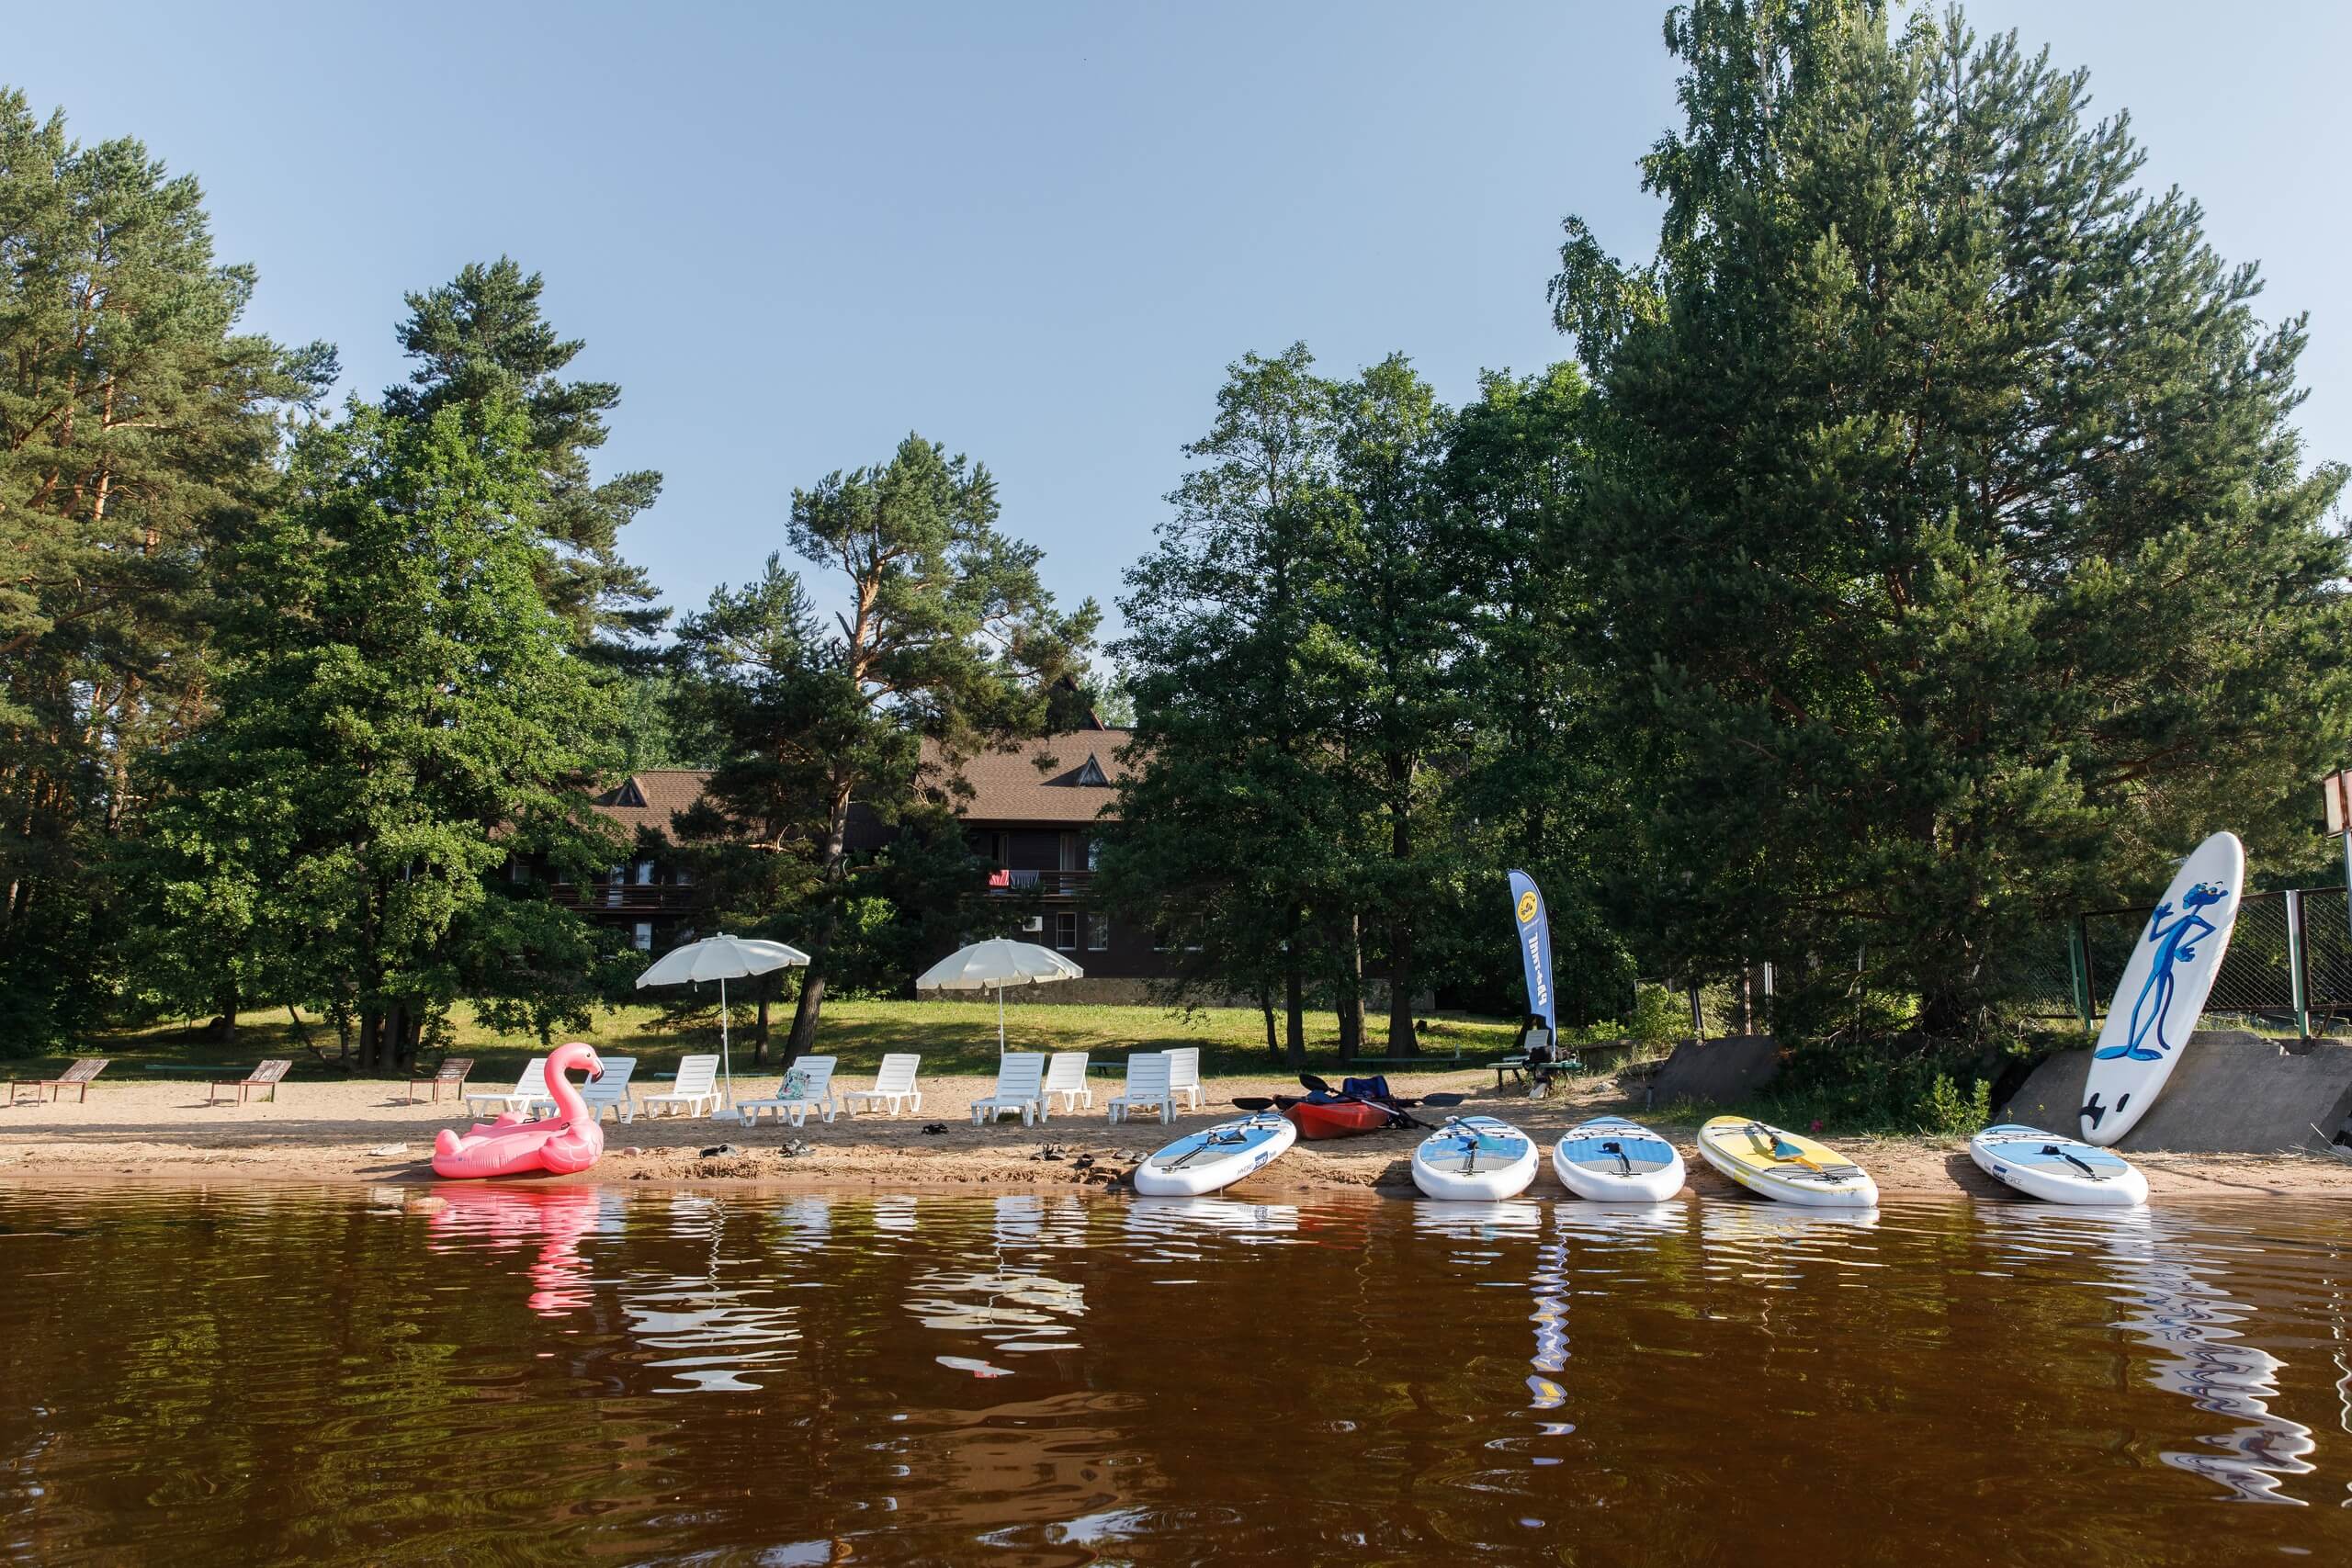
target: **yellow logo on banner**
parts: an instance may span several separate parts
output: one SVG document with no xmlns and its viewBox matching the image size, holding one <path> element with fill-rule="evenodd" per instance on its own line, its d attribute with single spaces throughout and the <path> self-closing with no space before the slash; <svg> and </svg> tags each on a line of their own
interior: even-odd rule
<svg viewBox="0 0 2352 1568">
<path fill-rule="evenodd" d="M 1518 918 L 1522 924 L 1532 921 L 1538 913 L 1539 904 L 1537 895 L 1531 891 L 1522 895 L 1519 902 L 1517 910 Z"/>
</svg>

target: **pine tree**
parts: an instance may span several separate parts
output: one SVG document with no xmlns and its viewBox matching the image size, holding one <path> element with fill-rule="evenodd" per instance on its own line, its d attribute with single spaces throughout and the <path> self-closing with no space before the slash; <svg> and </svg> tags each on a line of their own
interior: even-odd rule
<svg viewBox="0 0 2352 1568">
<path fill-rule="evenodd" d="M 578 808 L 580 786 L 604 763 L 618 715 L 538 590 L 537 474 L 526 413 L 492 398 L 407 420 L 363 407 L 300 443 L 292 502 L 255 524 L 223 560 L 218 716 L 163 757 L 148 868 L 183 971 L 221 954 L 258 995 L 322 1003 L 352 1044 L 351 1064 L 363 1070 L 394 1069 L 444 1028 L 450 1002 L 469 996 L 492 1026 L 537 1032 L 582 1021 L 601 986 L 594 935 L 576 916 L 492 876 L 510 856 L 542 856 L 582 878 L 617 852 L 609 829 Z"/>
<path fill-rule="evenodd" d="M 793 495 L 787 538 L 802 559 L 832 571 L 847 608 L 823 622 L 797 575 L 772 556 L 759 581 L 714 592 L 707 609 L 681 625 L 678 658 L 696 689 L 685 710 L 719 737 L 725 750 L 706 791 L 712 813 L 700 831 L 740 839 L 739 853 L 775 855 L 750 912 L 766 919 L 789 911 L 806 923 L 793 934 L 812 958 L 803 974 L 787 1056 L 808 1052 L 857 905 L 898 871 L 908 874 L 922 843 L 944 843 L 939 821 L 960 786 L 959 763 L 983 748 L 1043 733 L 1054 683 L 1080 673 L 1100 615 L 1090 600 L 1073 612 L 1058 612 L 1038 576 L 1042 552 L 1000 532 L 995 482 L 986 468 L 911 434 L 887 462 L 828 477 Z M 859 854 L 851 840 L 852 808 L 863 808 L 882 827 L 922 829 L 903 851 L 877 859 Z M 938 747 L 945 771 L 924 769 L 922 741 Z"/>
<path fill-rule="evenodd" d="M 2302 318 L 2266 328 L 2254 313 L 2257 275 L 2212 253 L 2193 200 L 2136 188 L 2143 160 L 2123 116 L 2089 121 L 2086 74 L 2057 71 L 2006 36 L 1976 42 L 1955 10 L 1891 30 L 1885 6 L 1846 0 L 1766 5 L 1695 0 L 1668 17 L 1686 120 L 1642 165 L 1666 212 L 1654 261 L 1622 268 L 1572 220 L 1554 299 L 1601 393 L 1593 429 L 1591 551 L 1613 665 L 1679 754 L 1657 803 L 1683 940 L 1697 951 L 1778 957 L 1787 978 L 1848 976 L 1917 994 L 1931 1032 L 1962 1032 L 2001 991 L 2037 917 L 2061 912 L 2222 825 L 2242 831 L 2258 862 L 2303 825 L 2309 778 L 2339 761 L 2352 699 L 2343 670 L 2345 547 L 2326 525 L 2343 472 L 2304 468 L 2292 420 Z"/>
<path fill-rule="evenodd" d="M 207 555 L 275 496 L 279 411 L 315 400 L 336 374 L 324 344 L 291 351 L 236 327 L 255 284 L 253 269 L 217 262 L 197 181 L 169 174 L 134 140 L 82 146 L 69 140 L 62 114 L 37 120 L 20 92 L 0 97 L 0 1051 L 33 1047 L 87 1021 L 111 991 L 116 922 L 105 863 L 140 816 L 133 781 L 143 759 L 198 723 L 207 708 Z"/>
<path fill-rule="evenodd" d="M 543 490 L 537 523 L 548 547 L 538 576 L 547 603 L 585 638 L 602 635 L 607 654 L 657 630 L 667 613 L 654 606 L 655 592 L 641 570 L 624 561 L 618 548 L 619 531 L 659 498 L 662 476 L 641 469 L 594 480 L 589 459 L 610 436 L 605 416 L 620 404 L 620 388 L 609 382 L 561 380 L 560 375 L 586 345 L 582 339 L 562 339 L 541 314 L 542 276 L 503 256 L 493 264 L 468 264 L 449 284 L 406 298 L 412 314 L 397 328 L 401 345 L 418 364 L 408 384 L 386 389 L 385 410 L 401 418 L 424 419 L 447 406 L 508 400 L 519 403 L 527 419 L 528 441 Z"/>
</svg>

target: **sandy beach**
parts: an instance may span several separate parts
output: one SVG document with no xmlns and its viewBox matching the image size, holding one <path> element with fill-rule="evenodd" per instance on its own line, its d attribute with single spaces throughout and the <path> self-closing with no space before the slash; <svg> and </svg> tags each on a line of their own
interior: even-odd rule
<svg viewBox="0 0 2352 1568">
<path fill-rule="evenodd" d="M 1118 1187 L 1137 1158 L 1182 1132 L 1232 1115 L 1231 1098 L 1295 1090 L 1288 1081 L 1270 1077 L 1210 1079 L 1203 1107 L 1166 1127 L 1155 1121 L 1109 1126 L 1101 1107 L 1117 1087 L 1098 1079 L 1095 1110 L 1057 1113 L 1045 1125 L 973 1127 L 967 1106 L 991 1086 L 978 1077 L 926 1079 L 921 1114 L 843 1116 L 797 1129 L 763 1121 L 755 1127 L 680 1116 L 639 1116 L 627 1126 L 606 1122 L 607 1154 L 586 1179 L 878 1189 Z M 380 1081 L 287 1084 L 277 1100 L 206 1106 L 202 1086 L 179 1082 L 99 1082 L 84 1103 L 17 1103 L 0 1113 L 0 1179 L 49 1185 L 119 1179 L 426 1183 L 435 1131 L 471 1121 L 451 1100 L 406 1102 L 402 1086 Z M 2157 1201 L 2352 1195 L 2352 1163 L 2312 1154 L 2266 1156 L 2135 1153 Z M 1412 1130 L 1300 1146 L 1237 1190 L 1266 1194 L 1369 1188 L 1408 1194 Z M 1399 1094 L 1465 1093 L 1464 1105 L 1420 1111 L 1432 1124 L 1452 1110 L 1502 1114 L 1547 1145 L 1574 1122 L 1602 1110 L 1633 1110 L 1607 1080 L 1587 1080 L 1534 1102 L 1517 1090 L 1498 1094 L 1484 1075 L 1457 1072 L 1392 1077 Z M 2007 1190 L 1974 1168 L 1959 1139 L 1844 1137 L 1837 1145 L 1870 1170 L 1888 1197 L 2000 1195 Z M 1689 1155 L 1691 1128 L 1657 1123 L 1686 1148 L 1694 1193 L 1731 1198 L 1739 1190 Z M 752 1092 L 772 1092 L 773 1077 L 759 1079 Z M 1555 1188 L 1547 1170 L 1535 1190 Z"/>
</svg>

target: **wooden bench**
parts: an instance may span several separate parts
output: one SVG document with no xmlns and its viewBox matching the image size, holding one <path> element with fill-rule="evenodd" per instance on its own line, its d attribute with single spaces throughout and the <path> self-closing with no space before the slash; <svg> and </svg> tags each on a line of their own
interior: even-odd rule
<svg viewBox="0 0 2352 1568">
<path fill-rule="evenodd" d="M 215 1080 L 209 1086 L 207 1105 L 217 1102 L 219 1089 L 235 1088 L 237 1103 L 243 1104 L 248 1091 L 266 1088 L 269 1091 L 267 1098 L 274 1102 L 276 1087 L 293 1065 L 289 1059 L 266 1059 L 260 1063 L 250 1076 L 239 1080 Z"/>
<path fill-rule="evenodd" d="M 409 1103 L 413 1103 L 414 1089 L 421 1083 L 431 1085 L 432 1100 L 435 1104 L 445 1085 L 461 1097 L 466 1079 L 473 1065 L 472 1058 L 445 1058 L 429 1077 L 413 1075 L 408 1081 L 406 1097 Z"/>
<path fill-rule="evenodd" d="M 17 1103 L 17 1092 L 21 1086 L 36 1089 L 35 1103 L 44 1102 L 52 1098 L 61 1099 L 62 1087 L 72 1086 L 77 1088 L 77 1102 L 85 1102 L 87 1087 L 110 1063 L 107 1058 L 82 1058 L 74 1062 L 64 1073 L 54 1078 L 31 1080 L 10 1080 L 8 1100 L 11 1105 Z"/>
</svg>

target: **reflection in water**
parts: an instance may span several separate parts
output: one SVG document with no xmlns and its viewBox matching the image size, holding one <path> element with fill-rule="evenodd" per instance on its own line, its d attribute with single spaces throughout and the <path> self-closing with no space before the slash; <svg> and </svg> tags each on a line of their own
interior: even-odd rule
<svg viewBox="0 0 2352 1568">
<path fill-rule="evenodd" d="M 483 1183 L 449 1183 L 439 1189 L 440 1204 L 428 1216 L 428 1231 L 441 1248 L 482 1247 L 496 1253 L 537 1242 L 538 1252 L 527 1273 L 535 1288 L 525 1300 L 529 1310 L 542 1316 L 560 1317 L 589 1303 L 590 1266 L 582 1254 L 582 1241 L 606 1219 L 608 1201 L 614 1225 L 617 1227 L 618 1200 L 592 1186 L 515 1186 Z"/>
<path fill-rule="evenodd" d="M 1871 1235 L 1882 1223 L 1878 1209 L 1804 1209 L 1776 1201 L 1736 1201 L 1702 1204 L 1701 1235 L 1709 1275 L 1747 1288 L 1793 1291 L 1819 1282 L 1860 1289 L 1862 1280 L 1839 1277 L 1854 1271 L 1882 1268 Z M 1809 1280 L 1809 1271 L 1826 1266 L 1830 1273 Z"/>
<path fill-rule="evenodd" d="M 2090 1213 L 2025 1205 L 1892 1204 L 1881 1215 L 1705 1201 L 1622 1208 L 1549 1199 L 1471 1206 L 1335 1197 L 1296 1205 L 1031 1194 L 903 1197 L 656 1191 L 537 1184 L 364 1193 L 35 1195 L 0 1186 L 0 1328 L 17 1398 L 0 1403 L 0 1559 L 68 1563 L 145 1560 L 166 1540 L 178 1568 L 258 1562 L 1123 1562 L 1394 1561 L 1660 1562 L 1882 1562 L 1896 1517 L 1908 1562 L 2071 1562 L 2085 1540 L 2141 1568 L 2260 1560 L 2296 1550 L 2344 1562 L 2352 1511 L 2216 1506 L 2217 1502 L 2352 1496 L 2352 1341 L 2344 1281 L 2352 1220 L 2336 1207 L 2274 1205 L 2254 1228 L 2208 1213 Z"/>
<path fill-rule="evenodd" d="M 2185 1222 L 2171 1212 L 2144 1209 L 2112 1211 L 2002 1204 L 1986 1209 L 1996 1236 L 2031 1241 L 2024 1250 L 2042 1257 L 2092 1247 L 2129 1292 L 2111 1299 L 2133 1310 L 2113 1326 L 2130 1330 L 2148 1345 L 2175 1354 L 2155 1363 L 2148 1376 L 2153 1385 L 2187 1398 L 2198 1408 L 2244 1423 L 2232 1430 L 2202 1438 L 2215 1452 L 2160 1451 L 2163 1462 L 2212 1479 L 2243 1501 L 2300 1505 L 2301 1501 L 2281 1490 L 2283 1477 L 2311 1473 L 2312 1429 L 2271 1412 L 2287 1363 L 2245 1341 L 2235 1326 L 2253 1310 L 2226 1292 L 2217 1253 L 2230 1249 L 2209 1235 L 2192 1237 Z"/>
</svg>

